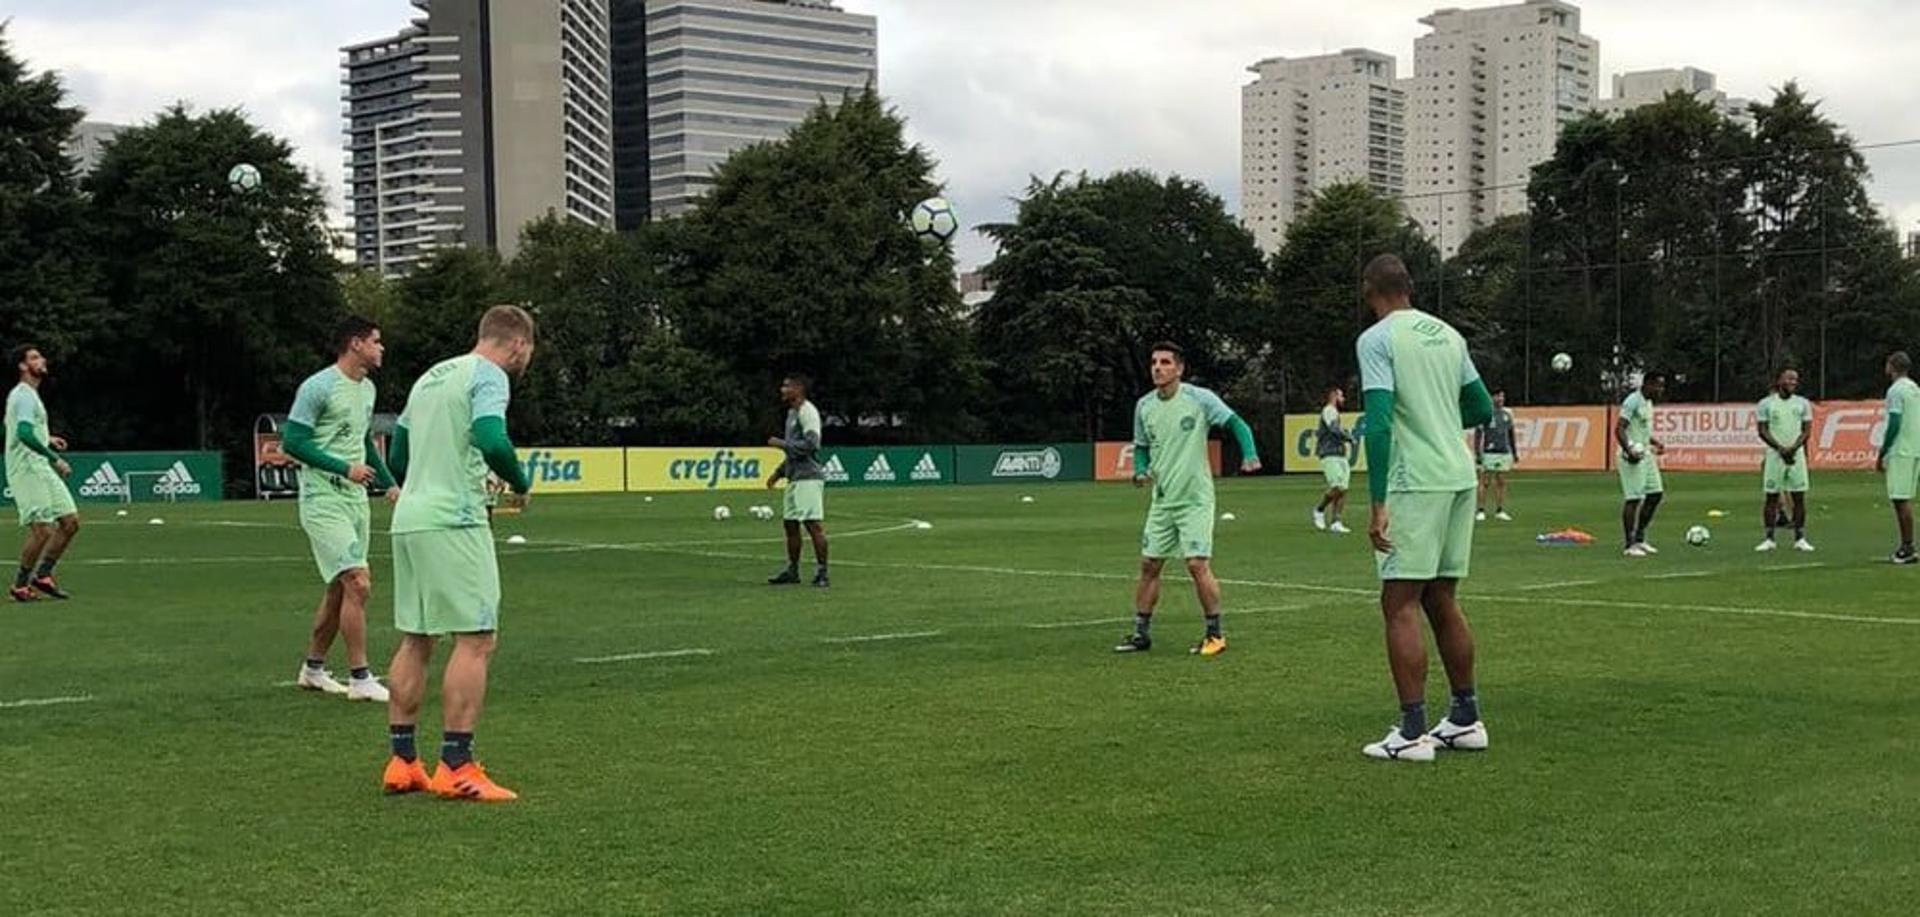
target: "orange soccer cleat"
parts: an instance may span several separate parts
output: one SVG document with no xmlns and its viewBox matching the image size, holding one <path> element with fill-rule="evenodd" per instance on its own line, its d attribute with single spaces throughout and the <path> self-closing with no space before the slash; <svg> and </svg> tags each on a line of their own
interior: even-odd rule
<svg viewBox="0 0 1920 917">
<path fill-rule="evenodd" d="M 383 789 L 389 795 L 426 791 L 431 789 L 431 782 L 421 762 L 417 759 L 408 761 L 396 756 L 392 756 L 386 766 L 382 779 Z"/>
<path fill-rule="evenodd" d="M 477 761 L 469 761 L 456 768 L 447 766 L 444 762 L 438 767 L 429 787 L 434 793 L 443 798 L 485 802 L 503 802 L 518 799 L 517 793 L 493 783 Z"/>
</svg>

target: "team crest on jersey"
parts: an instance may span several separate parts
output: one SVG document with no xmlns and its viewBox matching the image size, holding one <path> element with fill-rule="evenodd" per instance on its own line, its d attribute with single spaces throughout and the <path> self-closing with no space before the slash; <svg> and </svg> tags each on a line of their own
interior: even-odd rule
<svg viewBox="0 0 1920 917">
<path fill-rule="evenodd" d="M 1191 416 L 1181 418 L 1180 427 L 1183 432 L 1190 432 L 1195 429 L 1197 419 Z"/>
</svg>

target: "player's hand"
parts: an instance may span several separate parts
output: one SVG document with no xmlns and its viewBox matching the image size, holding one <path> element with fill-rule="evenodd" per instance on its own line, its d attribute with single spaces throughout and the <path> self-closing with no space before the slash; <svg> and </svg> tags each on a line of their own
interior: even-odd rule
<svg viewBox="0 0 1920 917">
<path fill-rule="evenodd" d="M 55 435 L 49 437 L 49 446 L 56 451 L 67 451 L 68 447 L 68 443 L 63 437 Z"/>
<path fill-rule="evenodd" d="M 54 470 L 62 477 L 66 477 L 71 475 L 72 469 L 69 463 L 63 459 L 56 459 L 53 463 Z"/>
<path fill-rule="evenodd" d="M 1389 521 L 1386 503 L 1373 503 L 1371 510 L 1371 515 L 1369 527 L 1369 537 L 1375 550 L 1381 553 L 1390 553 L 1393 549 L 1393 544 L 1388 535 Z"/>
<path fill-rule="evenodd" d="M 1137 473 L 1132 478 L 1133 485 L 1137 488 L 1143 487 L 1152 482 L 1153 476 L 1149 471 L 1148 473 Z"/>
<path fill-rule="evenodd" d="M 372 467 L 364 463 L 354 463 L 349 465 L 347 477 L 355 483 L 363 485 L 369 485 L 374 481 L 376 476 Z"/>
<path fill-rule="evenodd" d="M 1876 471 L 1883 473 L 1886 471 L 1886 459 L 1884 453 L 1876 459 Z"/>
<path fill-rule="evenodd" d="M 1623 459 L 1630 464 L 1637 464 L 1641 462 L 1643 457 L 1642 455 L 1631 451 L 1623 452 Z"/>
<path fill-rule="evenodd" d="M 1262 463 L 1258 458 L 1246 459 L 1241 464 L 1240 469 L 1243 474 L 1254 474 L 1259 472 L 1262 468 Z"/>
<path fill-rule="evenodd" d="M 767 442 L 767 445 L 772 448 L 785 448 L 785 442 L 782 438 L 776 437 L 770 437 Z"/>
<path fill-rule="evenodd" d="M 767 480 L 765 484 L 766 489 L 771 490 L 776 488 L 780 479 L 778 476 L 770 476 Z"/>
<path fill-rule="evenodd" d="M 389 504 L 397 504 L 401 496 L 401 488 L 396 486 L 387 488 L 384 496 Z"/>
<path fill-rule="evenodd" d="M 500 503 L 502 507 L 525 512 L 530 502 L 530 494 L 509 491 L 502 494 Z"/>
<path fill-rule="evenodd" d="M 1666 449 L 1664 442 L 1657 440 L 1651 440 L 1650 443 L 1652 450 L 1655 455 L 1664 456 Z"/>
</svg>

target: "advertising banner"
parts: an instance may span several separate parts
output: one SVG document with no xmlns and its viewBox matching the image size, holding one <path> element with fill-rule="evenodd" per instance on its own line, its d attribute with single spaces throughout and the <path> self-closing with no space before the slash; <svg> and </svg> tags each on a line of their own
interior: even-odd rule
<svg viewBox="0 0 1920 917">
<path fill-rule="evenodd" d="M 1321 463 L 1316 454 L 1318 419 L 1317 414 L 1286 414 L 1283 423 L 1283 432 L 1286 450 L 1282 460 L 1282 470 L 1287 473 L 1321 473 Z M 1359 439 L 1362 429 L 1361 421 L 1364 415 L 1357 413 L 1342 413 L 1342 427 L 1355 435 L 1355 441 L 1349 445 L 1348 453 L 1352 471 L 1357 472 L 1365 470 L 1364 450 Z"/>
<path fill-rule="evenodd" d="M 1609 467 L 1610 415 L 1605 407 L 1570 406 L 1513 408 L 1516 446 L 1520 453 L 1519 470 L 1604 470 Z M 1286 415 L 1283 432 L 1287 446 L 1283 470 L 1289 473 L 1319 473 L 1321 464 L 1315 454 L 1318 414 Z M 1366 470 L 1364 448 L 1359 438 L 1365 432 L 1362 413 L 1342 413 L 1342 424 L 1356 438 L 1347 451 L 1353 472 Z M 1463 438 L 1471 449 L 1472 432 L 1464 431 Z"/>
<path fill-rule="evenodd" d="M 1812 467 L 1818 469 L 1840 469 L 1871 470 L 1875 469 L 1879 449 L 1884 440 L 1887 422 L 1884 401 L 1835 401 L 1816 403 L 1813 428 L 1808 447 Z"/>
<path fill-rule="evenodd" d="M 831 486 L 887 486 L 945 484 L 954 482 L 954 448 L 942 446 L 886 448 L 844 447 L 823 449 L 821 455 L 826 483 Z"/>
<path fill-rule="evenodd" d="M 1095 478 L 1101 481 L 1131 481 L 1133 476 L 1134 446 L 1130 441 L 1120 442 L 1099 442 L 1095 448 Z M 1208 455 L 1213 475 L 1218 478 L 1223 471 L 1222 444 L 1217 440 L 1210 440 L 1208 444 Z"/>
<path fill-rule="evenodd" d="M 1087 443 L 1064 444 L 961 446 L 955 448 L 956 481 L 963 484 L 1077 481 L 1093 480 L 1093 446 Z"/>
<path fill-rule="evenodd" d="M 64 456 L 73 469 L 67 483 L 78 503 L 104 503 L 125 502 L 131 497 L 134 502 L 174 501 L 216 501 L 221 499 L 224 485 L 222 454 L 217 452 L 126 452 L 104 453 L 74 452 Z M 11 503 L 11 488 L 2 492 L 7 503 Z"/>
<path fill-rule="evenodd" d="M 1657 405 L 1655 410 L 1653 435 L 1668 447 L 1660 462 L 1662 470 L 1733 471 L 1759 472 L 1767 446 L 1758 437 L 1755 403 Z M 1873 401 L 1816 402 L 1808 451 L 1812 469 L 1873 470 L 1885 429 L 1884 404 Z"/>
<path fill-rule="evenodd" d="M 765 478 L 784 460 L 783 450 L 766 447 L 658 447 L 626 449 L 626 489 L 633 492 L 662 491 L 746 490 L 764 487 Z"/>
<path fill-rule="evenodd" d="M 518 449 L 519 458 L 536 493 L 545 494 L 590 493 L 618 493 L 626 490 L 626 473 L 625 450 L 618 448 L 572 448 L 543 446 Z"/>
</svg>

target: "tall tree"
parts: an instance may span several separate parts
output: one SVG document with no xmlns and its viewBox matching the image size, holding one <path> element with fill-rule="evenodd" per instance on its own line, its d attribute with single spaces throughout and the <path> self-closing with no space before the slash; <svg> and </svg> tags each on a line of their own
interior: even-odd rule
<svg viewBox="0 0 1920 917">
<path fill-rule="evenodd" d="M 1126 171 L 1095 180 L 1084 175 L 1032 182 L 1013 223 L 988 227 L 1001 252 L 986 269 L 997 290 L 975 317 L 976 339 L 1001 405 L 994 413 L 1000 435 L 1015 438 L 1113 438 L 1131 435 L 1132 405 L 1151 384 L 1147 369 L 1150 345 L 1163 338 L 1180 343 L 1189 355 L 1189 377 L 1209 386 L 1230 388 L 1257 351 L 1262 262 L 1251 236 L 1227 214 L 1220 199 L 1199 183 L 1175 176 L 1163 180 L 1142 171 Z"/>
<path fill-rule="evenodd" d="M 904 124 L 871 89 L 832 107 L 820 106 L 784 139 L 743 149 L 716 170 L 714 186 L 675 232 L 669 272 L 669 317 L 685 345 L 710 355 L 754 393 L 770 424 L 777 378 L 791 369 L 810 372 L 826 409 L 873 437 L 944 438 L 965 427 L 977 377 L 969 359 L 950 251 L 915 238 L 903 219 L 916 202 L 938 193 L 927 152 L 904 141 Z"/>
<path fill-rule="evenodd" d="M 437 251 L 394 285 L 395 292 L 383 336 L 389 342 L 382 380 L 379 399 L 384 410 L 399 411 L 414 380 L 437 362 L 472 349 L 479 320 L 487 308 L 504 300 L 507 286 L 501 261 L 493 251 L 481 249 L 450 248 Z M 545 355 L 536 354 L 536 363 Z"/>
</svg>

